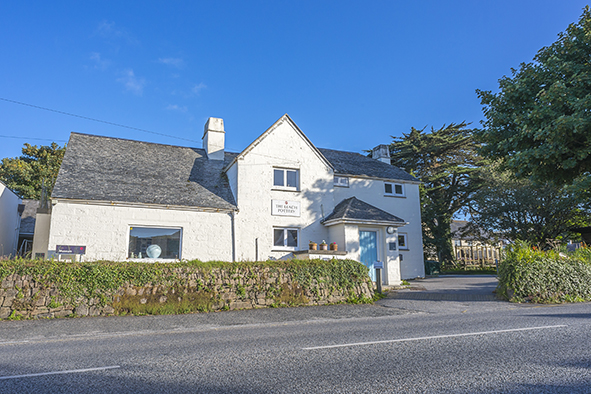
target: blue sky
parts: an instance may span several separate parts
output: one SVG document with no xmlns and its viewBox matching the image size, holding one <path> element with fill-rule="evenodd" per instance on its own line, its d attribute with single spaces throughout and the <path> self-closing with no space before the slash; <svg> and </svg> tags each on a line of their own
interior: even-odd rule
<svg viewBox="0 0 591 394">
<path fill-rule="evenodd" d="M 421 128 L 466 121 L 478 126 L 483 113 L 475 89 L 496 90 L 498 79 L 523 62 L 529 62 L 541 47 L 551 44 L 569 24 L 577 21 L 586 2 L 573 0 L 424 1 L 291 1 L 143 1 L 63 1 L 1 2 L 0 11 L 0 158 L 19 156 L 24 142 L 45 146 L 52 141 L 64 144 L 72 131 L 176 145 L 201 147 L 203 126 L 209 116 L 224 118 L 226 133 L 226 150 L 238 152 L 287 112 L 316 146 L 362 152 L 414 128 Z M 11 100 L 182 138 L 178 139 L 123 128 L 3 101 Z"/>
</svg>

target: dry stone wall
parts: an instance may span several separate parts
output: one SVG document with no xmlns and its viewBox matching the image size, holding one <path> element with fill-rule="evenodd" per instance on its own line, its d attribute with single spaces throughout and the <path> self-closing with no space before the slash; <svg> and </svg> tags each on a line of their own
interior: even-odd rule
<svg viewBox="0 0 591 394">
<path fill-rule="evenodd" d="M 339 288 L 330 280 L 323 278 L 314 279 L 305 284 L 298 283 L 293 274 L 281 269 L 259 268 L 236 270 L 213 269 L 208 272 L 192 272 L 180 268 L 172 271 L 173 278 L 161 283 L 151 283 L 139 286 L 126 283 L 115 291 L 94 294 L 69 300 L 62 294 L 56 284 L 36 282 L 31 275 L 22 275 L 12 274 L 2 279 L 0 291 L 0 319 L 41 318 L 50 318 L 72 316 L 99 316 L 133 314 L 155 314 L 246 309 L 288 305 L 319 305 L 357 300 L 371 300 L 373 296 L 373 287 L 369 278 L 354 284 Z"/>
</svg>

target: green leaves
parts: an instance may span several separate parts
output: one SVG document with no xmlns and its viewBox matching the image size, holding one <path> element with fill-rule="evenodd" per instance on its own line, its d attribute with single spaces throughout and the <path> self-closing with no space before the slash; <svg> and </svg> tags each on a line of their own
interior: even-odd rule
<svg viewBox="0 0 591 394">
<path fill-rule="evenodd" d="M 483 152 L 493 158 L 502 160 L 504 166 L 520 177 L 530 177 L 537 181 L 549 181 L 560 185 L 571 183 L 579 177 L 591 177 L 591 62 L 591 11 L 587 5 L 578 23 L 569 25 L 565 33 L 561 33 L 555 43 L 540 50 L 531 63 L 522 63 L 518 70 L 512 70 L 512 77 L 505 76 L 499 80 L 499 93 L 476 90 L 482 104 L 485 117 L 484 129 L 479 132 L 479 137 L 484 143 Z"/>
<path fill-rule="evenodd" d="M 426 250 L 435 250 L 440 261 L 450 263 L 454 260 L 451 238 L 450 226 L 453 215 L 465 206 L 475 191 L 480 187 L 479 169 L 485 162 L 478 154 L 479 144 L 473 139 L 473 132 L 466 123 L 452 124 L 436 130 L 432 128 L 429 132 L 412 128 L 410 134 L 403 134 L 403 138 L 395 138 L 390 146 L 391 164 L 402 168 L 420 179 L 422 183 L 420 187 L 424 245 Z"/>
<path fill-rule="evenodd" d="M 53 143 L 49 146 L 42 146 L 38 147 L 25 143 L 22 151 L 23 155 L 17 158 L 4 158 L 0 163 L 0 178 L 7 186 L 18 194 L 23 198 L 34 199 L 41 199 L 42 185 L 44 183 L 48 194 L 50 196 L 65 152 L 66 147 L 61 147 L 57 144 Z"/>
</svg>

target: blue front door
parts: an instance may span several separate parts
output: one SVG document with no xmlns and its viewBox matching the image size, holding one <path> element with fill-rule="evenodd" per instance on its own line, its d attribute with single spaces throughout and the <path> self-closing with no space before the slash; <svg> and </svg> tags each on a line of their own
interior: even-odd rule
<svg viewBox="0 0 591 394">
<path fill-rule="evenodd" d="M 377 261 L 377 231 L 359 231 L 360 253 L 360 258 L 361 262 L 369 268 L 369 274 L 372 281 L 376 281 L 376 275 L 373 263 Z"/>
</svg>

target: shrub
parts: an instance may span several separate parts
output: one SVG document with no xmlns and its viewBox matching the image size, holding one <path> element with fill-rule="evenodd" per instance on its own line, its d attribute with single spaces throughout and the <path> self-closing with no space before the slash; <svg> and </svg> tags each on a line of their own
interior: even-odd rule
<svg viewBox="0 0 591 394">
<path fill-rule="evenodd" d="M 547 251 L 537 250 L 524 242 L 507 247 L 505 257 L 499 266 L 497 295 L 514 302 L 527 302 L 550 303 L 591 301 L 591 250 L 583 248 L 567 254 L 565 250 L 555 249 Z"/>
</svg>

